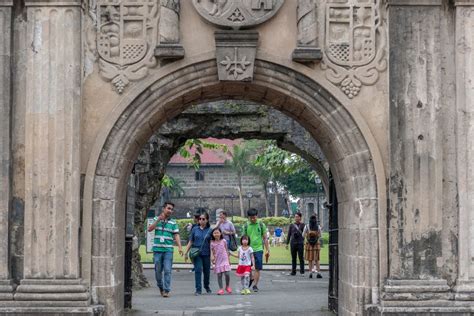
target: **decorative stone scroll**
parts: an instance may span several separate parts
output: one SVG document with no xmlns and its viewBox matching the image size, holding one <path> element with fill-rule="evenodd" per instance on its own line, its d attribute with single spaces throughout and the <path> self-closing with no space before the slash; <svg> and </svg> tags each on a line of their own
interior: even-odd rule
<svg viewBox="0 0 474 316">
<path fill-rule="evenodd" d="M 179 28 L 180 0 L 160 0 L 160 18 L 158 31 L 159 33 L 159 43 L 155 50 L 155 56 L 161 59 L 176 60 L 184 57 L 184 48 L 180 43 Z"/>
<path fill-rule="evenodd" d="M 363 85 L 374 85 L 378 79 L 379 73 L 387 68 L 386 51 L 386 36 L 380 6 L 381 0 L 372 1 L 364 0 L 329 0 L 326 6 L 326 14 L 325 47 L 322 68 L 326 70 L 326 78 L 333 83 L 340 86 L 341 90 L 350 98 L 357 96 Z"/>
<path fill-rule="evenodd" d="M 294 61 L 301 62 L 307 62 L 321 60 L 322 56 L 321 49 L 319 48 L 318 33 L 317 4 L 317 0 L 298 0 L 297 9 L 297 21 L 298 35 L 297 48 L 293 51 L 292 58 Z"/>
<path fill-rule="evenodd" d="M 258 32 L 252 31 L 216 31 L 215 35 L 216 47 L 216 54 L 219 80 L 224 81 L 251 81 L 253 78 L 254 64 L 258 39 Z"/>
<path fill-rule="evenodd" d="M 284 0 L 193 0 L 193 5 L 201 16 L 209 22 L 219 26 L 236 29 L 252 27 L 262 23 L 273 17 L 283 4 Z"/>
<path fill-rule="evenodd" d="M 97 18 L 97 51 L 100 58 L 99 60 L 100 74 L 106 79 L 112 81 L 118 93 L 122 93 L 124 89 L 131 81 L 140 79 L 146 76 L 149 68 L 156 65 L 156 60 L 154 54 L 154 49 L 156 46 L 158 37 L 159 7 L 160 6 L 156 0 L 98 0 L 96 10 Z"/>
</svg>

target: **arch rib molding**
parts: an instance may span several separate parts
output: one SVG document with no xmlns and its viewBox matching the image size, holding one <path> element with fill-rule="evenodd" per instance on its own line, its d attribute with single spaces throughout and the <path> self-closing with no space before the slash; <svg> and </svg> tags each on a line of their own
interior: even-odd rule
<svg viewBox="0 0 474 316">
<path fill-rule="evenodd" d="M 189 63 L 179 62 L 169 68 L 163 67 L 163 73 L 140 84 L 118 105 L 99 135 L 89 160 L 85 181 L 84 198 L 84 222 L 81 239 L 82 246 L 82 275 L 89 283 L 94 303 L 106 305 L 107 314 L 119 314 L 123 305 L 123 273 L 125 230 L 125 188 L 131 168 L 141 148 L 162 123 L 180 113 L 190 105 L 220 99 L 237 99 L 248 100 L 274 107 L 299 122 L 316 139 L 328 160 L 335 178 L 339 201 L 339 234 L 340 238 L 339 259 L 340 264 L 339 285 L 340 291 L 339 312 L 361 313 L 366 305 L 376 303 L 371 301 L 374 291 L 378 291 L 381 279 L 385 275 L 384 261 L 379 257 L 385 248 L 383 215 L 381 211 L 384 207 L 385 181 L 381 158 L 372 135 L 359 114 L 343 105 L 330 93 L 313 79 L 304 74 L 304 68 L 292 69 L 293 66 L 256 59 L 254 81 L 247 83 L 227 83 L 218 81 L 216 63 L 214 58 Z M 113 240 L 106 245 L 102 240 Z"/>
</svg>

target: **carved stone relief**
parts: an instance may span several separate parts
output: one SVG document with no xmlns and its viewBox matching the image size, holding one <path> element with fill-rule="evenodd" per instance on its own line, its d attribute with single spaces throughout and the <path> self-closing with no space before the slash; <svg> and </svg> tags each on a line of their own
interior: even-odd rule
<svg viewBox="0 0 474 316">
<path fill-rule="evenodd" d="M 258 39 L 258 33 L 253 31 L 217 31 L 215 35 L 216 45 L 216 54 L 219 80 L 228 81 L 251 81 L 253 78 L 254 64 Z"/>
<path fill-rule="evenodd" d="M 284 0 L 193 0 L 193 4 L 196 9 L 203 18 L 212 23 L 219 26 L 237 29 L 254 26 L 262 23 L 273 17 L 283 4 Z"/>
<path fill-rule="evenodd" d="M 297 9 L 297 25 L 298 33 L 297 48 L 293 51 L 292 58 L 294 61 L 303 62 L 321 60 L 322 56 L 321 50 L 319 44 L 317 10 L 318 9 L 317 0 L 298 0 Z"/>
<path fill-rule="evenodd" d="M 99 59 L 99 67 L 101 76 L 113 83 L 118 93 L 122 93 L 130 81 L 138 80 L 146 76 L 149 68 L 156 65 L 156 60 L 154 54 L 154 49 L 157 43 L 158 36 L 159 6 L 158 2 L 154 0 L 100 0 L 92 2 L 94 7 L 90 8 L 91 12 L 95 17 L 96 31 L 96 48 Z"/>
<path fill-rule="evenodd" d="M 326 6 L 325 41 L 325 48 L 322 68 L 327 70 L 326 75 L 329 81 L 339 86 L 344 93 L 350 98 L 357 96 L 363 85 L 374 85 L 378 79 L 379 73 L 387 68 L 386 51 L 386 33 L 381 13 L 380 0 L 329 0 Z"/>
<path fill-rule="evenodd" d="M 184 57 L 184 49 L 180 43 L 179 29 L 180 7 L 180 0 L 160 0 L 160 9 L 159 34 L 159 43 L 155 50 L 155 56 L 164 59 L 179 59 Z"/>
</svg>

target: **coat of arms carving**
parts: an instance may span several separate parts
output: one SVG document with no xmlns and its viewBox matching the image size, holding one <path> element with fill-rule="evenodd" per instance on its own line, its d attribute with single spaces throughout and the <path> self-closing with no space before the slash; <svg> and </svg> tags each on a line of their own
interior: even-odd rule
<svg viewBox="0 0 474 316">
<path fill-rule="evenodd" d="M 257 25 L 266 21 L 275 15 L 282 5 L 284 1 L 282 0 L 193 0 L 194 6 L 201 16 L 208 21 L 216 25 L 236 29 L 250 27 Z"/>
<path fill-rule="evenodd" d="M 148 67 L 153 67 L 156 63 L 154 53 L 154 49 L 157 43 L 157 33 L 159 14 L 159 1 L 153 0 L 99 0 L 97 3 L 97 51 L 100 58 L 99 62 L 100 72 L 103 77 L 112 81 L 118 92 L 122 93 L 126 85 L 132 80 L 138 80 L 144 77 L 148 71 Z"/>
<path fill-rule="evenodd" d="M 380 9 L 380 0 L 329 0 L 326 8 L 325 43 L 325 56 L 322 67 L 328 69 L 326 73 L 328 80 L 340 86 L 343 92 L 350 98 L 356 97 L 363 85 L 373 85 L 378 79 L 379 73 L 387 68 L 385 52 L 386 36 Z"/>
</svg>

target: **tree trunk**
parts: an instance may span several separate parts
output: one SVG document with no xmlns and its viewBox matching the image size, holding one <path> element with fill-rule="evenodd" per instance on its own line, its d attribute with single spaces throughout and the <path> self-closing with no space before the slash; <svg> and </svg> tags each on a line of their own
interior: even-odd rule
<svg viewBox="0 0 474 316">
<path fill-rule="evenodd" d="M 277 217 L 278 217 L 278 191 L 276 181 L 274 181 L 274 203 L 275 201 L 274 210 L 274 216 Z"/>
<path fill-rule="evenodd" d="M 239 198 L 241 214 L 241 217 L 245 217 L 243 201 L 242 188 L 242 177 L 241 173 L 238 173 L 238 184 Z"/>
<path fill-rule="evenodd" d="M 288 191 L 285 191 L 285 195 L 287 203 L 288 211 L 290 215 L 292 214 L 291 205 L 291 203 Z"/>
<path fill-rule="evenodd" d="M 269 204 L 267 188 L 267 184 L 265 181 L 263 184 L 264 191 L 265 207 L 265 211 L 266 217 L 269 217 Z"/>
</svg>

